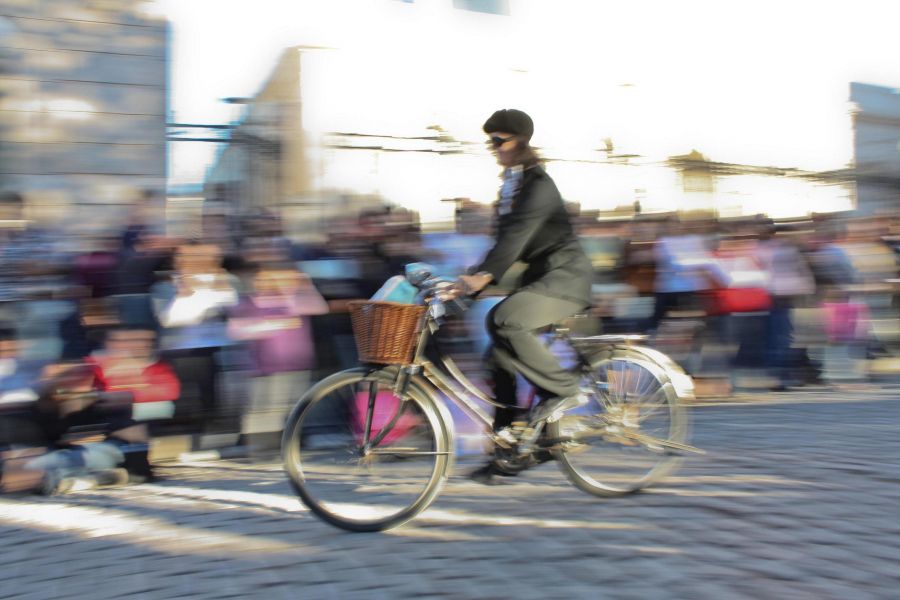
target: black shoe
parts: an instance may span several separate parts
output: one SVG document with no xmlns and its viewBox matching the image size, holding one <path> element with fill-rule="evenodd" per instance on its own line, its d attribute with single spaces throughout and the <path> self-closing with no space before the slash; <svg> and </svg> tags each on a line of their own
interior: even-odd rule
<svg viewBox="0 0 900 600">
<path fill-rule="evenodd" d="M 548 450 L 536 450 L 532 455 L 534 459 L 536 464 L 541 464 L 555 460 L 557 458 Z"/>
<path fill-rule="evenodd" d="M 499 477 L 500 473 L 499 474 L 492 463 L 490 463 L 470 473 L 468 477 L 470 480 L 483 485 L 501 485 L 502 483 Z"/>
</svg>

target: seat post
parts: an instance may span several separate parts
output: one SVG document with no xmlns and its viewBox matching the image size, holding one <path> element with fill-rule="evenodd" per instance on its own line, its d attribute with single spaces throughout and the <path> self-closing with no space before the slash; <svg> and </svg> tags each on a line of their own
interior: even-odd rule
<svg viewBox="0 0 900 600">
<path fill-rule="evenodd" d="M 584 319 L 590 316 L 586 313 L 577 313 L 549 326 L 554 340 L 559 339 L 567 339 L 571 331 L 570 322 L 577 319 Z"/>
</svg>

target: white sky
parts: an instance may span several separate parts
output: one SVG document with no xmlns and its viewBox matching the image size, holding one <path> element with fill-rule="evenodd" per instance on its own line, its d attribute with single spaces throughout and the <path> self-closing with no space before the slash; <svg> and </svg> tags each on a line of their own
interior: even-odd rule
<svg viewBox="0 0 900 600">
<path fill-rule="evenodd" d="M 269 76 L 283 48 L 304 44 L 334 46 L 407 59 L 388 63 L 383 79 L 401 82 L 430 73 L 424 80 L 397 86 L 426 103 L 477 106 L 483 97 L 483 115 L 491 113 L 499 99 L 528 110 L 537 122 L 536 144 L 564 148 L 597 148 L 599 138 L 612 137 L 618 149 L 661 158 L 698 149 L 713 160 L 814 169 L 841 168 L 853 158 L 848 82 L 859 81 L 900 88 L 899 3 L 874 0 L 832 1 L 677 1 L 509 0 L 513 17 L 484 16 L 450 9 L 451 0 L 419 0 L 413 5 L 387 0 L 157 0 L 156 9 L 173 23 L 172 118 L 178 122 L 223 123 L 238 116 L 237 108 L 221 103 L 221 97 L 254 95 Z M 172 183 L 199 182 L 212 158 L 213 144 L 181 143 L 172 149 Z M 502 84 L 489 78 L 493 68 L 508 75 L 510 66 L 528 71 L 520 79 L 504 77 Z M 433 88 L 444 72 L 453 83 L 435 100 Z M 362 111 L 377 120 L 384 105 L 368 105 Z M 458 133 L 460 138 L 477 131 L 483 116 Z M 365 99 L 365 88 L 346 80 L 345 87 Z M 430 112 L 423 106 L 418 121 Z"/>
</svg>

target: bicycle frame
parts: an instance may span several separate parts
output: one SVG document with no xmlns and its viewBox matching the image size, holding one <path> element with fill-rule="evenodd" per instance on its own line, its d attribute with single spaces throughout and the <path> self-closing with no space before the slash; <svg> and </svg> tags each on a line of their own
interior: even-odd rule
<svg viewBox="0 0 900 600">
<path fill-rule="evenodd" d="M 434 315 L 437 302 L 433 302 L 423 315 L 419 327 L 419 335 L 412 363 L 401 367 L 398 379 L 397 391 L 402 393 L 410 375 L 421 374 L 434 388 L 442 393 L 452 402 L 462 409 L 477 422 L 481 424 L 486 432 L 493 432 L 493 416 L 483 409 L 476 400 L 497 408 L 504 408 L 508 405 L 498 402 L 486 395 L 464 374 L 451 357 L 439 352 L 440 366 L 425 357 L 428 344 L 433 335 L 440 327 L 438 320 Z M 554 330 L 554 339 L 564 339 L 571 345 L 589 343 L 596 352 L 606 347 L 613 348 L 612 344 L 599 338 L 571 338 L 562 330 Z M 616 339 L 625 339 L 622 335 Z"/>
<path fill-rule="evenodd" d="M 440 366 L 425 357 L 428 343 L 440 327 L 438 318 L 441 302 L 435 298 L 420 319 L 418 338 L 412 362 L 399 368 L 394 391 L 403 399 L 410 377 L 421 374 L 435 390 L 439 391 L 481 425 L 489 436 L 493 431 L 493 416 L 484 410 L 475 400 L 499 408 L 507 407 L 483 393 L 460 369 L 451 357 L 439 352 Z M 562 339 L 574 349 L 582 366 L 591 364 L 590 358 L 610 354 L 617 349 L 626 348 L 640 355 L 643 366 L 671 383 L 677 395 L 682 399 L 693 398 L 693 382 L 668 356 L 650 348 L 635 344 L 646 336 L 634 335 L 603 335 L 582 337 L 570 336 L 567 328 L 553 327 L 553 340 Z M 402 403 L 394 416 L 373 440 L 366 440 L 366 447 L 376 447 L 404 412 Z M 495 443 L 508 446 L 501 438 L 491 435 Z M 369 422 L 372 406 L 367 413 L 366 433 L 368 438 Z M 435 402 L 440 402 L 440 398 L 434 397 Z M 372 397 L 369 403 L 375 403 Z"/>
</svg>

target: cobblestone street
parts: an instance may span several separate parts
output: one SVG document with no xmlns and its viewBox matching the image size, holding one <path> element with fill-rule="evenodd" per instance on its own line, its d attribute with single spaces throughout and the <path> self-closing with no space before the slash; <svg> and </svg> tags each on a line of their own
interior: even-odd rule
<svg viewBox="0 0 900 600">
<path fill-rule="evenodd" d="M 775 402 L 710 406 L 693 408 L 694 442 L 709 453 L 689 460 L 677 474 L 647 493 L 616 499 L 592 498 L 571 486 L 551 463 L 500 486 L 483 487 L 464 479 L 471 462 L 462 462 L 434 506 L 405 527 L 382 534 L 349 534 L 319 522 L 292 496 L 278 465 L 253 465 L 232 461 L 180 464 L 163 468 L 164 481 L 139 486 L 82 492 L 58 498 L 22 497 L 0 499 L 0 527 L 3 543 L 0 565 L 0 597 L 42 600 L 69 598 L 393 598 L 412 597 L 494 598 L 896 598 L 900 552 L 900 441 L 896 393 L 874 392 L 834 403 L 809 391 Z"/>
</svg>

